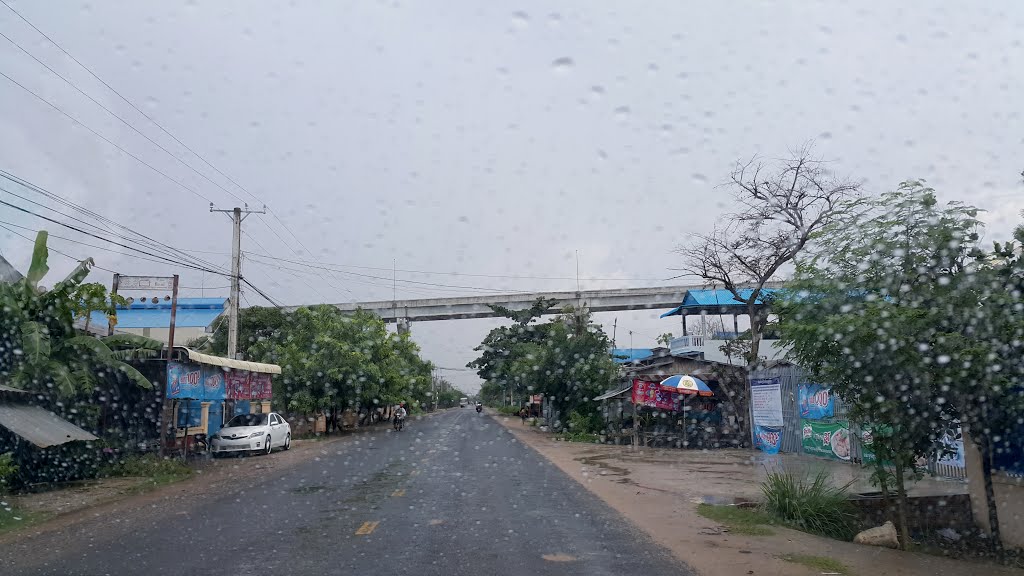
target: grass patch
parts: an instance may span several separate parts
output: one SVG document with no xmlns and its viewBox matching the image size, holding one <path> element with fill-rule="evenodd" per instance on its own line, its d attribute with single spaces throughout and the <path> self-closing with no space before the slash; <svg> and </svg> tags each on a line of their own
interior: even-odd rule
<svg viewBox="0 0 1024 576">
<path fill-rule="evenodd" d="M 855 532 L 853 507 L 848 498 L 849 484 L 841 486 L 832 486 L 827 471 L 821 471 L 811 479 L 800 477 L 788 473 L 770 472 L 762 485 L 762 491 L 765 497 L 763 507 L 766 512 L 780 522 L 800 530 L 842 540 L 849 541 Z"/>
<path fill-rule="evenodd" d="M 192 469 L 177 459 L 161 458 L 155 454 L 127 456 L 105 467 L 101 473 L 101 477 L 143 477 L 145 481 L 132 488 L 131 492 L 139 492 L 185 479 L 191 475 Z"/>
<path fill-rule="evenodd" d="M 564 441 L 576 442 L 593 443 L 600 441 L 600 435 L 584 432 L 564 432 L 557 437 Z"/>
<path fill-rule="evenodd" d="M 810 555 L 794 554 L 788 554 L 781 556 L 783 560 L 794 563 L 825 572 L 830 572 L 844 574 L 849 574 L 848 568 L 842 562 L 826 557 Z"/>
<path fill-rule="evenodd" d="M 2 506 L 0 509 L 0 533 L 21 529 L 44 520 L 48 517 L 46 514 L 29 512 L 15 508 L 11 508 L 8 512 L 8 506 Z M 5 499 L 0 495 L 0 501 Z"/>
<path fill-rule="evenodd" d="M 763 536 L 772 535 L 773 531 L 766 525 L 773 524 L 772 517 L 757 509 L 741 508 L 734 506 L 726 506 L 706 504 L 699 504 L 697 510 L 699 515 L 724 525 L 733 533 L 754 536 Z"/>
</svg>

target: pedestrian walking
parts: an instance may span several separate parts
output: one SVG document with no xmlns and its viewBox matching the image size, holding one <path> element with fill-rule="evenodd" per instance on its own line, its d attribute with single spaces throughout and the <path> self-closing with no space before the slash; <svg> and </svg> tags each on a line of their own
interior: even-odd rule
<svg viewBox="0 0 1024 576">
<path fill-rule="evenodd" d="M 525 422 L 528 415 L 528 411 L 524 406 L 519 412 L 519 414 L 521 418 L 522 424 L 525 425 Z"/>
</svg>

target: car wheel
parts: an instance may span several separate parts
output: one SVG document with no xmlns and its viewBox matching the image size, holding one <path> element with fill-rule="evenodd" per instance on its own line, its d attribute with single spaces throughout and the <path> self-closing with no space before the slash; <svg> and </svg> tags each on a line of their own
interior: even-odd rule
<svg viewBox="0 0 1024 576">
<path fill-rule="evenodd" d="M 267 434 L 265 444 L 264 453 L 268 455 L 272 452 L 272 441 L 271 437 Z"/>
<path fill-rule="evenodd" d="M 285 442 L 282 449 L 286 450 L 290 449 L 290 432 L 286 437 Z"/>
</svg>

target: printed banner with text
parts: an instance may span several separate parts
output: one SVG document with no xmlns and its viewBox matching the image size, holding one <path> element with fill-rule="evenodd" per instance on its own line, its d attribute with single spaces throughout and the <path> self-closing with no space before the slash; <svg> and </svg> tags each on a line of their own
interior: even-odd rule
<svg viewBox="0 0 1024 576">
<path fill-rule="evenodd" d="M 843 421 L 837 422 L 822 422 L 806 419 L 802 419 L 802 444 L 804 453 L 817 456 L 847 461 L 851 459 L 852 446 L 848 422 Z"/>
<path fill-rule="evenodd" d="M 654 407 L 667 410 L 677 410 L 679 403 L 679 394 L 675 392 L 667 391 L 662 388 L 658 382 L 650 382 L 637 379 L 633 380 L 632 399 L 632 403 L 640 405 Z"/>
</svg>

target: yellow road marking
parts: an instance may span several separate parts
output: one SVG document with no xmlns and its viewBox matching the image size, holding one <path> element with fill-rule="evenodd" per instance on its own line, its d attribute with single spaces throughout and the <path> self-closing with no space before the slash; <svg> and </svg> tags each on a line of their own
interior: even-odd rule
<svg viewBox="0 0 1024 576">
<path fill-rule="evenodd" d="M 405 495 L 405 489 L 396 489 L 392 494 L 393 497 L 400 497 Z"/>
<path fill-rule="evenodd" d="M 380 523 L 379 521 L 367 521 L 362 524 L 359 529 L 356 530 L 355 535 L 368 535 L 372 533 Z"/>
<path fill-rule="evenodd" d="M 414 470 L 410 473 L 410 476 L 415 476 L 419 475 L 421 471 L 418 469 Z"/>
</svg>

